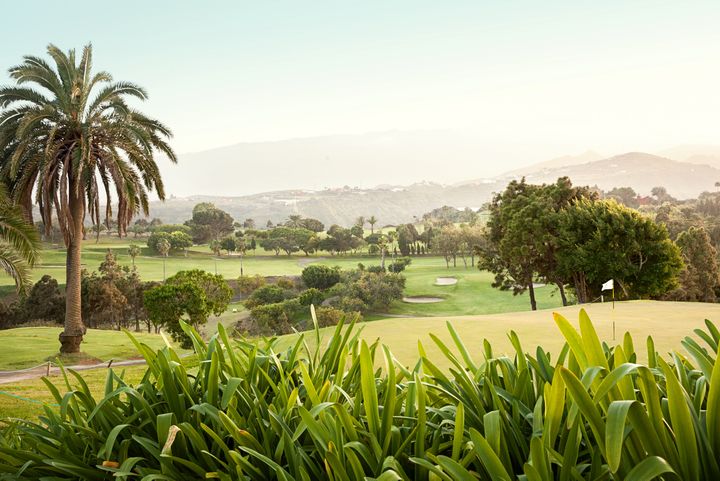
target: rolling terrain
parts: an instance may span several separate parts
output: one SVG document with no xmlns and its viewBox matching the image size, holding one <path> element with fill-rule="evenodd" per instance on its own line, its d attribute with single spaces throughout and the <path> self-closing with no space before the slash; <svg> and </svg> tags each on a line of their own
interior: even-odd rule
<svg viewBox="0 0 720 481">
<path fill-rule="evenodd" d="M 383 184 L 370 188 L 345 186 L 336 188 L 312 189 L 285 189 L 246 195 L 199 195 L 184 197 L 173 197 L 164 202 L 152 202 L 151 215 L 169 223 L 181 223 L 190 217 L 193 206 L 200 202 L 212 202 L 229 213 L 237 220 L 253 218 L 258 226 L 264 226 L 268 220 L 278 223 L 295 214 L 319 219 L 328 226 L 332 224 L 351 225 L 357 217 L 375 215 L 382 225 L 392 225 L 411 221 L 432 209 L 446 205 L 462 208 L 478 209 L 491 198 L 493 193 L 502 190 L 508 181 L 525 176 L 529 182 L 538 183 L 552 182 L 561 176 L 569 176 L 575 184 L 597 186 L 607 191 L 614 187 L 629 186 L 641 195 L 648 195 L 654 186 L 665 186 L 671 195 L 681 199 L 695 197 L 703 191 L 714 190 L 715 181 L 720 181 L 720 160 L 715 163 L 711 148 L 701 149 L 696 156 L 689 147 L 673 150 L 682 160 L 641 152 L 630 152 L 606 158 L 592 152 L 556 158 L 490 177 L 449 184 L 440 184 L 436 179 L 404 185 Z M 231 149 L 214 160 L 211 154 L 202 156 L 204 167 L 214 172 L 232 171 L 227 159 L 235 151 Z M 352 165 L 364 166 L 354 161 L 345 163 L 346 180 L 354 178 Z M 259 179 L 264 178 L 264 169 L 273 167 L 272 161 L 253 175 Z M 198 192 L 202 190 L 203 175 L 198 172 Z M 249 185 L 260 189 L 263 184 L 253 180 Z M 250 162 L 263 158 L 250 156 Z M 242 192 L 248 186 L 244 184 L 237 191 Z M 190 160 L 190 169 L 198 160 Z M 701 163 L 704 158 L 713 165 Z M 245 159 L 237 157 L 238 164 Z"/>
</svg>

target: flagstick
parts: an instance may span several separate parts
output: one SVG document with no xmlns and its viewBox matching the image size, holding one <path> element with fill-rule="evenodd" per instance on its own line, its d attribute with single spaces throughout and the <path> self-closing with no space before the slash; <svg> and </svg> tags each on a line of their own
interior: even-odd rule
<svg viewBox="0 0 720 481">
<path fill-rule="evenodd" d="M 614 280 L 613 282 L 612 295 L 612 300 L 613 320 L 613 341 L 616 341 L 615 326 L 614 312 L 615 306 L 614 285 Z"/>
</svg>

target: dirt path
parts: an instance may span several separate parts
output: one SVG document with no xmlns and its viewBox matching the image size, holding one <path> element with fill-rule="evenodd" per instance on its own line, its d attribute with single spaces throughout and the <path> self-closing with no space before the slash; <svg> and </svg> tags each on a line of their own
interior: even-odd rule
<svg viewBox="0 0 720 481">
<path fill-rule="evenodd" d="M 9 384 L 24 380 L 39 378 L 48 375 L 48 369 L 46 364 L 39 366 L 22 370 L 10 371 L 0 371 L 0 384 Z M 109 367 L 108 363 L 103 363 L 99 364 L 93 364 L 66 366 L 66 369 L 72 369 L 78 371 L 101 369 L 106 369 Z M 112 362 L 111 367 L 122 366 L 130 366 L 147 364 L 144 359 L 133 359 L 121 361 Z M 56 376 L 61 374 L 60 368 L 51 365 L 49 372 L 49 376 Z"/>
</svg>

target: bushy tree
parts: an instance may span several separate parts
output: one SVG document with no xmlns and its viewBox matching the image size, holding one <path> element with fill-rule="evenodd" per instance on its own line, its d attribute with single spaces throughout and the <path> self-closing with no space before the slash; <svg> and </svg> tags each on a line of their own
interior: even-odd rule
<svg viewBox="0 0 720 481">
<path fill-rule="evenodd" d="M 582 200 L 571 205 L 561 212 L 558 257 L 558 270 L 564 275 L 571 279 L 579 302 L 588 302 L 599 296 L 601 284 L 612 278 L 617 284 L 616 295 L 625 298 L 657 298 L 676 287 L 683 264 L 679 249 L 670 239 L 664 226 L 657 224 L 647 217 L 612 200 L 602 201 Z"/>
<path fill-rule="evenodd" d="M 65 298 L 59 287 L 57 280 L 46 274 L 32 286 L 27 296 L 21 303 L 21 310 L 24 318 L 29 321 L 36 320 L 40 320 L 62 324 L 64 320 Z"/>
<path fill-rule="evenodd" d="M 490 217 L 487 226 L 487 235 L 475 249 L 481 257 L 480 268 L 490 270 L 495 276 L 493 286 L 502 290 L 512 290 L 514 294 L 528 293 L 532 310 L 537 308 L 533 283 L 539 278 L 558 286 L 563 303 L 566 304 L 565 286 L 570 281 L 567 272 L 558 269 L 558 252 L 561 239 L 560 227 L 561 213 L 570 206 L 582 199 L 594 200 L 597 196 L 586 187 L 573 187 L 569 179 L 562 177 L 553 184 L 533 185 L 526 183 L 525 179 L 510 182 L 505 190 L 494 197 L 489 207 Z"/>
<path fill-rule="evenodd" d="M 636 192 L 630 187 L 616 187 L 607 192 L 606 197 L 610 199 L 613 199 L 622 204 L 629 207 L 634 208 L 638 207 L 638 196 Z"/>
<path fill-rule="evenodd" d="M 227 252 L 228 256 L 237 249 L 238 244 L 236 238 L 232 236 L 225 236 L 220 242 L 220 247 Z"/>
<path fill-rule="evenodd" d="M 148 247 L 154 251 L 162 255 L 165 255 L 171 250 L 185 250 L 193 245 L 192 240 L 189 235 L 184 232 L 178 231 L 167 233 L 169 232 L 157 231 L 159 232 L 154 232 L 148 237 L 147 242 Z M 161 245 L 167 243 L 167 252 L 163 254 L 160 249 Z"/>
<path fill-rule="evenodd" d="M 351 230 L 337 225 L 332 225 L 327 232 L 327 236 L 319 241 L 319 248 L 322 250 L 327 251 L 333 254 L 344 254 L 350 251 L 354 251 L 365 245 L 362 239 L 355 236 Z"/>
<path fill-rule="evenodd" d="M 267 251 L 273 251 L 277 256 L 282 251 L 289 255 L 302 250 L 307 256 L 315 250 L 315 233 L 307 229 L 301 228 L 280 226 L 268 231 L 267 236 L 260 240 L 260 246 Z"/>
<path fill-rule="evenodd" d="M 192 218 L 185 223 L 191 229 L 191 233 L 194 243 L 203 244 L 213 240 L 217 240 L 234 232 L 234 219 L 226 212 L 218 208 L 212 203 L 199 203 L 193 209 Z"/>
<path fill-rule="evenodd" d="M 215 275 L 199 270 L 182 271 L 171 277 L 163 284 L 147 290 L 144 295 L 144 304 L 149 318 L 156 326 L 160 326 L 168 330 L 176 341 L 182 342 L 183 347 L 188 348 L 193 347 L 190 338 L 185 334 L 180 325 L 181 320 L 193 326 L 199 326 L 206 323 L 210 314 L 218 316 L 225 311 L 232 296 L 232 290 L 221 276 Z"/>
</svg>

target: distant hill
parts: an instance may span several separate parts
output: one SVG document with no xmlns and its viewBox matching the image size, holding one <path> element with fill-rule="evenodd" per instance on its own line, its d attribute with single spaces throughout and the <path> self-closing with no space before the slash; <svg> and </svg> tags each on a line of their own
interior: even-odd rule
<svg viewBox="0 0 720 481">
<path fill-rule="evenodd" d="M 348 188 L 327 189 L 319 191 L 301 190 L 276 191 L 238 197 L 218 196 L 195 196 L 184 198 L 172 198 L 164 202 L 155 201 L 151 205 L 151 217 L 158 217 L 168 223 L 179 223 L 189 218 L 194 205 L 200 202 L 211 202 L 230 213 L 236 220 L 241 221 L 247 218 L 253 218 L 259 226 L 264 226 L 269 219 L 274 223 L 285 221 L 290 216 L 295 214 L 319 219 L 328 226 L 332 224 L 351 225 L 357 217 L 375 215 L 381 225 L 409 222 L 434 208 L 448 205 L 463 208 L 467 206 L 477 209 L 491 197 L 493 191 L 500 190 L 504 186 L 496 181 L 460 186 L 445 186 L 433 183 L 419 183 L 407 186 L 384 186 L 371 189 Z"/>
<path fill-rule="evenodd" d="M 302 189 L 320 190 L 344 186 L 370 188 L 380 185 L 407 185 L 426 180 L 447 184 L 466 178 L 481 175 L 493 176 L 501 173 L 502 169 L 522 165 L 524 159 L 533 158 L 535 149 L 530 143 L 511 150 L 507 144 L 494 144 L 480 136 L 459 131 L 434 130 L 430 131 L 391 131 L 349 135 L 332 135 L 263 142 L 245 142 L 204 151 L 179 154 L 179 165 L 173 167 L 166 159 L 160 163 L 167 192 L 179 196 L 199 195 L 238 196 L 268 191 Z"/>
<path fill-rule="evenodd" d="M 493 178 L 479 179 L 448 185 L 431 182 L 420 182 L 405 186 L 383 184 L 374 188 L 345 187 L 317 190 L 279 190 L 250 195 L 238 196 L 204 195 L 170 199 L 164 203 L 154 202 L 151 206 L 151 215 L 171 223 L 182 222 L 190 217 L 193 206 L 198 202 L 209 201 L 228 212 L 238 221 L 253 217 L 258 226 L 264 226 L 269 219 L 274 223 L 282 222 L 290 215 L 296 214 L 319 219 L 327 225 L 334 224 L 349 225 L 359 216 L 376 216 L 382 225 L 408 222 L 433 209 L 446 205 L 461 208 L 478 208 L 491 199 L 493 193 L 502 190 L 509 181 L 524 176 L 531 183 L 550 183 L 562 176 L 569 176 L 575 185 L 597 186 L 605 190 L 621 186 L 630 186 L 642 195 L 648 195 L 654 186 L 665 186 L 671 195 L 680 198 L 695 197 L 702 192 L 715 189 L 714 183 L 720 180 L 720 169 L 707 165 L 679 161 L 656 155 L 639 152 L 631 152 L 603 159 L 596 159 L 597 155 L 591 151 L 577 156 L 566 156 L 511 171 Z M 206 178 L 222 177 L 222 169 L 217 174 L 205 175 Z M 253 182 L 251 178 L 237 182 Z M 347 177 L 352 178 L 352 166 Z"/>
<path fill-rule="evenodd" d="M 674 159 L 685 162 L 696 164 L 706 164 L 720 169 L 720 145 L 681 145 L 659 152 L 658 155 Z"/>
<path fill-rule="evenodd" d="M 603 159 L 603 156 L 593 151 L 587 151 L 577 155 L 569 155 L 563 156 L 537 163 L 508 172 L 504 175 L 518 176 L 535 174 L 546 170 L 584 164 Z"/>
<path fill-rule="evenodd" d="M 576 185 L 595 185 L 606 190 L 619 186 L 630 186 L 640 194 L 648 195 L 654 186 L 665 186 L 671 195 L 680 198 L 696 197 L 701 192 L 714 189 L 714 183 L 720 180 L 720 169 L 707 165 L 678 161 L 651 154 L 639 152 L 630 152 L 605 159 L 588 162 L 583 164 L 541 169 L 527 174 L 526 179 L 533 183 L 551 182 L 561 176 L 569 176 Z M 517 178 L 518 174 L 508 173 L 497 180 Z"/>
</svg>

